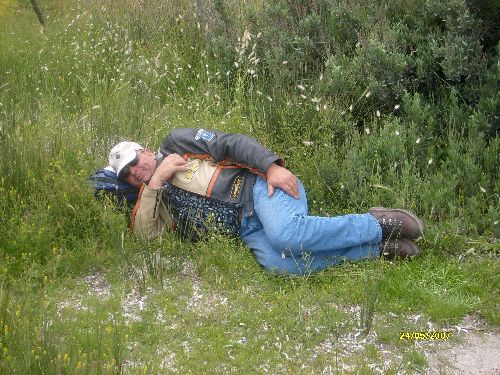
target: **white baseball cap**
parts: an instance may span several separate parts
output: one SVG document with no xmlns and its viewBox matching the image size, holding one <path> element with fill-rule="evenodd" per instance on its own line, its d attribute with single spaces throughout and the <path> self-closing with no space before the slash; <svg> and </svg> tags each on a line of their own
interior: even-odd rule
<svg viewBox="0 0 500 375">
<path fill-rule="evenodd" d="M 116 171 L 117 177 L 125 166 L 136 158 L 138 150 L 143 150 L 144 148 L 140 145 L 134 142 L 125 141 L 118 144 L 112 148 L 109 154 L 109 165 Z"/>
</svg>

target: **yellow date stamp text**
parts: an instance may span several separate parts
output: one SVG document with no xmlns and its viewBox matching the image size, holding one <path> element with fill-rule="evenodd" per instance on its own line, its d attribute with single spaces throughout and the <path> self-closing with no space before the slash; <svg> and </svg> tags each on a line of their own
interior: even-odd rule
<svg viewBox="0 0 500 375">
<path fill-rule="evenodd" d="M 452 332 L 446 331 L 409 331 L 405 332 L 403 330 L 400 334 L 400 340 L 447 340 L 452 337 Z"/>
</svg>

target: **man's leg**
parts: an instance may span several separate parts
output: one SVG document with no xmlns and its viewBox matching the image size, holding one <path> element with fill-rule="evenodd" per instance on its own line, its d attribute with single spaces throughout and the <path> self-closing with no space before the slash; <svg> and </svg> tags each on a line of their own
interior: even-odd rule
<svg viewBox="0 0 500 375">
<path fill-rule="evenodd" d="M 354 260 L 379 255 L 379 246 L 382 234 L 380 225 L 372 214 L 358 214 L 329 217 L 307 216 L 307 201 L 306 194 L 301 182 L 299 180 L 300 198 L 294 199 L 280 189 L 276 189 L 272 197 L 267 196 L 267 183 L 262 179 L 258 177 L 253 188 L 255 212 L 262 224 L 267 240 L 273 248 L 285 253 L 299 256 L 306 252 L 310 252 L 314 258 L 337 257 L 343 257 Z M 356 255 L 352 254 L 349 249 L 356 249 Z"/>
<path fill-rule="evenodd" d="M 353 248 L 338 250 L 334 252 L 317 252 L 313 254 L 308 252 L 300 254 L 293 254 L 289 251 L 285 249 L 278 250 L 273 247 L 267 238 L 263 228 L 254 228 L 251 232 L 245 230 L 246 234 L 242 234 L 242 238 L 246 245 L 251 248 L 256 257 L 257 261 L 269 272 L 293 274 L 298 274 L 302 275 L 319 271 L 343 262 L 347 260 L 359 260 L 367 257 L 366 253 L 371 254 L 377 258 L 379 254 L 379 248 L 364 249 L 366 245 Z"/>
</svg>

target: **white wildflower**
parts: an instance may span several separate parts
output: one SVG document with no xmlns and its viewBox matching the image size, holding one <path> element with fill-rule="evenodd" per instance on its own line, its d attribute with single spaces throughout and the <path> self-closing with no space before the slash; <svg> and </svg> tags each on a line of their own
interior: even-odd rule
<svg viewBox="0 0 500 375">
<path fill-rule="evenodd" d="M 246 46 L 247 46 L 249 41 L 251 40 L 251 35 L 249 31 L 247 30 L 245 30 L 244 33 L 242 40 L 242 44 Z"/>
<path fill-rule="evenodd" d="M 262 95 L 262 92 L 258 90 L 256 90 L 256 94 L 260 96 Z"/>
<path fill-rule="evenodd" d="M 433 160 L 431 157 L 428 161 L 428 163 L 430 166 L 433 162 Z"/>
<path fill-rule="evenodd" d="M 353 110 L 353 106 L 352 103 L 349 107 L 349 111 L 352 111 Z"/>
<path fill-rule="evenodd" d="M 398 110 L 400 107 L 399 103 L 398 105 L 397 103 L 394 107 L 395 110 Z"/>
<path fill-rule="evenodd" d="M 299 96 L 303 99 L 307 99 L 307 96 L 306 96 L 302 94 Z"/>
<path fill-rule="evenodd" d="M 395 132 L 396 137 L 397 136 L 401 135 L 400 134 L 400 133 L 397 129 Z"/>
<path fill-rule="evenodd" d="M 287 62 L 286 60 L 281 63 L 284 65 L 288 64 L 288 60 Z"/>
<path fill-rule="evenodd" d="M 266 99 L 271 102 L 273 101 L 271 97 L 269 96 L 267 96 Z"/>
<path fill-rule="evenodd" d="M 312 143 L 314 142 L 310 141 L 303 140 L 302 143 L 306 146 L 311 146 L 314 144 Z"/>
<path fill-rule="evenodd" d="M 239 66 L 238 62 L 235 61 L 234 64 L 234 65 L 237 69 Z"/>
<path fill-rule="evenodd" d="M 326 110 L 327 109 L 327 105 L 326 102 L 323 106 L 323 110 Z"/>
<path fill-rule="evenodd" d="M 371 92 L 367 92 L 365 96 L 367 98 L 371 96 Z"/>
<path fill-rule="evenodd" d="M 486 193 L 486 189 L 485 189 L 481 186 L 479 186 L 481 192 Z"/>
<path fill-rule="evenodd" d="M 379 119 L 381 115 L 381 114 L 379 110 L 376 111 L 376 115 Z"/>
<path fill-rule="evenodd" d="M 416 140 L 416 144 L 420 144 L 421 140 L 421 138 L 419 138 Z"/>
<path fill-rule="evenodd" d="M 299 84 L 298 86 L 297 84 L 297 88 L 302 91 L 305 91 L 305 87 L 304 86 Z"/>
<path fill-rule="evenodd" d="M 371 134 L 370 133 L 370 129 L 369 128 L 365 128 L 364 130 L 367 135 Z"/>
</svg>

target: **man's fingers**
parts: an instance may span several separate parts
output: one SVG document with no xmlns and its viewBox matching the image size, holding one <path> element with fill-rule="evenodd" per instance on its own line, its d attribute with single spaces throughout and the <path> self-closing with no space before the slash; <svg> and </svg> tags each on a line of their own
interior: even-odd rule
<svg viewBox="0 0 500 375">
<path fill-rule="evenodd" d="M 289 185 L 287 190 L 286 192 L 291 196 L 295 198 L 298 198 L 299 196 L 298 186 L 296 184 L 294 185 Z"/>
<path fill-rule="evenodd" d="M 299 198 L 299 191 L 298 186 L 293 187 L 292 185 L 283 185 L 282 187 L 278 186 L 276 187 L 278 187 L 283 191 L 294 198 L 297 199 Z M 268 190 L 268 196 L 270 197 L 274 195 L 275 186 L 269 183 L 267 184 Z"/>
<path fill-rule="evenodd" d="M 167 168 L 170 166 L 174 166 L 174 167 L 178 166 L 182 166 L 188 163 L 187 162 L 187 161 L 183 159 L 183 158 L 176 154 L 172 154 L 168 156 L 162 161 L 161 165 Z"/>
<path fill-rule="evenodd" d="M 184 164 L 188 162 L 178 154 L 170 154 L 163 160 L 166 161 L 168 163 L 173 163 L 178 164 L 182 163 Z"/>
<path fill-rule="evenodd" d="M 268 196 L 272 196 L 274 193 L 274 186 L 270 184 L 268 184 Z"/>
</svg>

